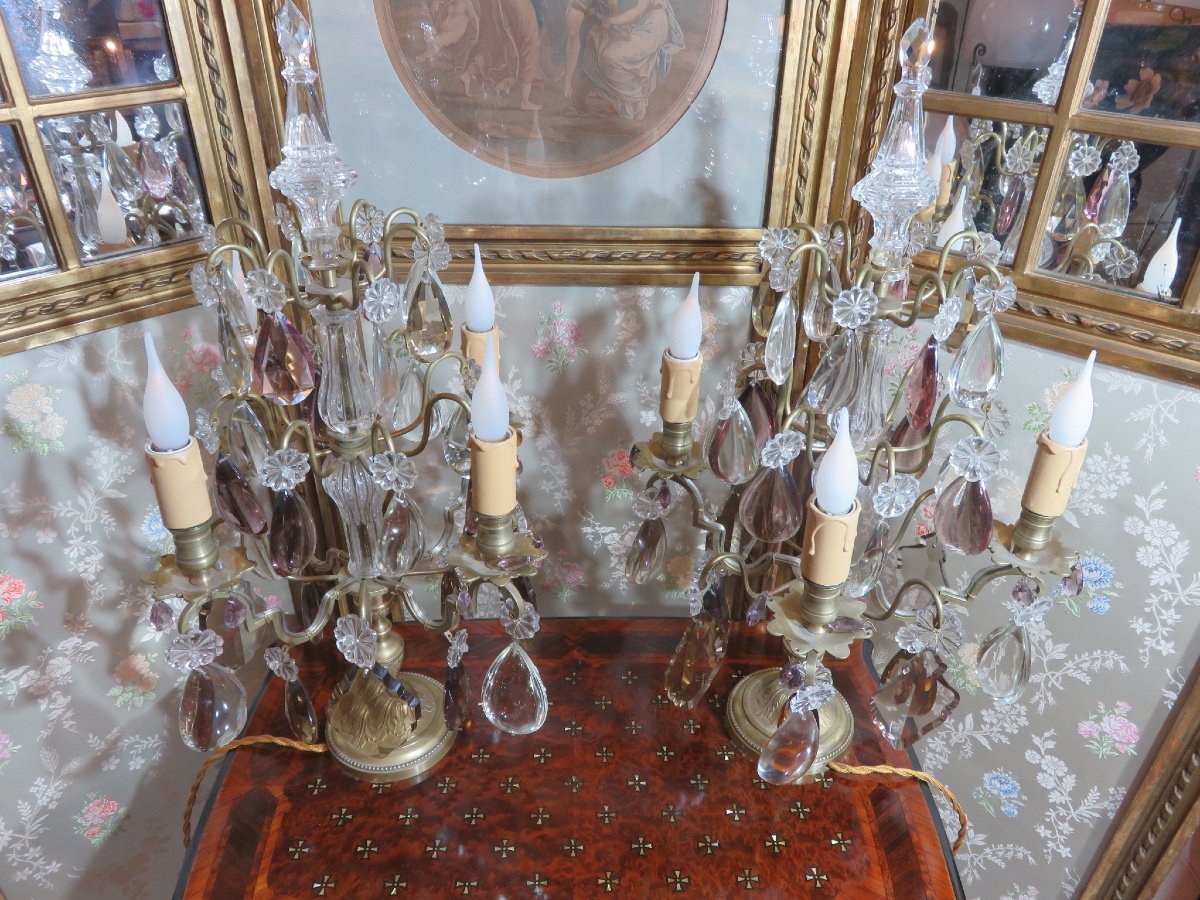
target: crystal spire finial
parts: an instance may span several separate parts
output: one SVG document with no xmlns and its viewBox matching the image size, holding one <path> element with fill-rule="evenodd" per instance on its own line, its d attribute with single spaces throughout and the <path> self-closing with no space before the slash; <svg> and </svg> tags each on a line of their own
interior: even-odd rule
<svg viewBox="0 0 1200 900">
<path fill-rule="evenodd" d="M 294 80 L 295 76 L 304 74 L 305 70 L 315 76 L 310 63 L 312 43 L 312 30 L 311 25 L 293 0 L 287 0 L 276 15 L 275 26 L 277 41 L 285 61 L 284 78 L 290 81 Z"/>
</svg>

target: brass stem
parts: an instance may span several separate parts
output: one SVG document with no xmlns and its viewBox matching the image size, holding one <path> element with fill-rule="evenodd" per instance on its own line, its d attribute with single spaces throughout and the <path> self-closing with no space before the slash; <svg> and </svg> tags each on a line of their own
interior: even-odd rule
<svg viewBox="0 0 1200 900">
<path fill-rule="evenodd" d="M 485 561 L 492 561 L 503 557 L 511 553 L 515 545 L 515 533 L 513 529 L 513 513 L 497 516 L 477 514 L 478 523 L 476 537 L 476 544 L 481 555 Z"/>
<path fill-rule="evenodd" d="M 219 550 L 213 535 L 212 521 L 184 529 L 170 529 L 175 542 L 175 562 L 179 570 L 190 575 L 204 572 L 212 568 L 218 562 Z"/>
<path fill-rule="evenodd" d="M 690 456 L 694 442 L 692 431 L 693 422 L 673 423 L 662 421 L 661 448 L 667 461 L 684 460 Z"/>
</svg>

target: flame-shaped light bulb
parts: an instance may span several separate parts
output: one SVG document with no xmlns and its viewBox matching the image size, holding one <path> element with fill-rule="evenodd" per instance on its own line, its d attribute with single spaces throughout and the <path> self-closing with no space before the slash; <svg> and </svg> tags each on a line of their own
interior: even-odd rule
<svg viewBox="0 0 1200 900">
<path fill-rule="evenodd" d="M 842 409 L 838 415 L 837 427 L 834 440 L 822 458 L 815 480 L 816 503 L 821 510 L 832 517 L 848 514 L 853 507 L 858 487 L 858 462 L 851 442 L 848 410 Z"/>
<path fill-rule="evenodd" d="M 484 366 L 472 396 L 471 413 L 471 426 L 477 439 L 486 442 L 498 442 L 506 439 L 509 429 L 509 406 L 506 393 L 501 382 L 492 344 L 489 340 L 486 345 Z"/>
<path fill-rule="evenodd" d="M 1171 296 L 1171 287 L 1177 273 L 1179 261 L 1178 238 L 1182 220 L 1177 217 L 1168 236 L 1146 265 L 1144 276 L 1137 289 L 1144 292 L 1165 297 Z"/>
<path fill-rule="evenodd" d="M 144 399 L 144 421 L 153 447 L 160 452 L 174 452 L 187 446 L 190 440 L 190 419 L 185 403 L 163 368 L 155 348 L 151 335 L 147 332 L 144 336 L 147 361 L 147 378 Z"/>
<path fill-rule="evenodd" d="M 495 306 L 494 295 L 483 268 L 479 246 L 476 242 L 474 246 L 474 270 L 467 288 L 464 309 L 466 327 L 473 332 L 482 333 L 491 331 L 495 324 Z"/>
<path fill-rule="evenodd" d="M 698 356 L 703 334 L 703 321 L 699 303 L 699 272 L 694 274 L 690 290 L 685 300 L 676 313 L 670 327 L 669 352 L 676 360 L 691 360 Z"/>
<path fill-rule="evenodd" d="M 1079 376 L 1062 396 L 1050 420 L 1048 434 L 1050 440 L 1065 447 L 1075 448 L 1081 445 L 1086 438 L 1093 416 L 1093 396 L 1091 378 L 1096 352 L 1092 350 Z"/>
</svg>

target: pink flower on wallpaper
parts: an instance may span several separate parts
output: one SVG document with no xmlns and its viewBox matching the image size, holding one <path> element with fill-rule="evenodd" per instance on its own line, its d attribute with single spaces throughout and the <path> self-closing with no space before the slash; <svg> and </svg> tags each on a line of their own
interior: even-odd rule
<svg viewBox="0 0 1200 900">
<path fill-rule="evenodd" d="M 1100 759 L 1121 755 L 1134 755 L 1141 735 L 1138 726 L 1126 717 L 1133 709 L 1127 702 L 1119 701 L 1110 709 L 1102 701 L 1098 705 L 1098 711 L 1093 713 L 1088 719 L 1077 723 L 1077 733 L 1086 740 L 1086 747 Z"/>
<path fill-rule="evenodd" d="M 1120 745 L 1130 746 L 1137 743 L 1140 737 L 1140 733 L 1136 725 L 1122 716 L 1116 715 L 1108 715 L 1101 720 L 1100 727 Z"/>
<path fill-rule="evenodd" d="M 116 801 L 110 798 L 99 796 L 87 803 L 77 818 L 81 824 L 91 825 L 102 824 L 118 812 L 119 806 Z"/>
<path fill-rule="evenodd" d="M 75 833 L 80 834 L 95 846 L 101 845 L 112 834 L 120 820 L 123 810 L 116 801 L 91 791 L 87 796 L 87 802 L 81 811 L 74 817 Z"/>
<path fill-rule="evenodd" d="M 0 575 L 0 603 L 11 605 L 24 596 L 26 589 L 26 585 L 23 580 L 8 574 Z"/>
<path fill-rule="evenodd" d="M 629 450 L 620 448 L 610 452 L 603 461 L 603 466 L 608 473 L 618 479 L 627 477 L 635 472 L 631 464 Z"/>
<path fill-rule="evenodd" d="M 10 735 L 6 732 L 0 731 L 0 761 L 7 761 L 13 757 L 15 745 Z"/>
<path fill-rule="evenodd" d="M 579 564 L 572 562 L 566 562 L 561 565 L 558 572 L 559 576 L 564 583 L 571 586 L 575 586 L 581 583 L 584 579 L 584 573 L 582 568 Z"/>
<path fill-rule="evenodd" d="M 535 357 L 539 359 L 545 359 L 548 355 L 552 346 L 550 338 L 543 336 L 536 340 L 532 347 L 532 351 Z"/>
<path fill-rule="evenodd" d="M 218 350 L 213 344 L 205 343 L 199 343 L 190 347 L 186 354 L 185 361 L 189 367 L 203 374 L 207 374 L 221 362 Z"/>
<path fill-rule="evenodd" d="M 536 340 L 531 349 L 536 358 L 544 361 L 548 370 L 557 373 L 565 369 L 586 350 L 581 346 L 583 338 L 581 329 L 577 321 L 566 317 L 565 312 L 565 304 L 555 303 L 551 314 L 540 313 L 535 333 Z"/>
<path fill-rule="evenodd" d="M 1086 739 L 1091 739 L 1097 736 L 1101 731 L 1100 724 L 1089 720 L 1078 723 L 1077 729 L 1078 734 Z"/>
</svg>

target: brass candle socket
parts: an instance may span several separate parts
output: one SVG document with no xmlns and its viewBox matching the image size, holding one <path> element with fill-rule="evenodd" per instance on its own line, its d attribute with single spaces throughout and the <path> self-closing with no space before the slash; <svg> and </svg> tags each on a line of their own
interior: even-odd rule
<svg viewBox="0 0 1200 900">
<path fill-rule="evenodd" d="M 216 566 L 219 558 L 219 549 L 213 534 L 212 523 L 206 522 L 199 525 L 181 529 L 169 529 L 173 537 L 175 548 L 174 560 L 178 570 L 189 575 L 198 575 Z"/>
<path fill-rule="evenodd" d="M 486 561 L 496 560 L 513 553 L 516 542 L 516 536 L 513 526 L 513 512 L 502 515 L 493 515 L 477 514 L 476 547 L 481 557 Z"/>
<path fill-rule="evenodd" d="M 1031 555 L 1046 549 L 1054 538 L 1054 526 L 1058 517 L 1041 515 L 1023 507 L 1019 518 L 1013 529 L 1011 539 L 1011 550 L 1018 555 Z"/>
<path fill-rule="evenodd" d="M 658 445 L 664 459 L 670 462 L 685 460 L 690 456 L 694 443 L 692 425 L 692 421 L 677 423 L 664 421 Z"/>
</svg>

